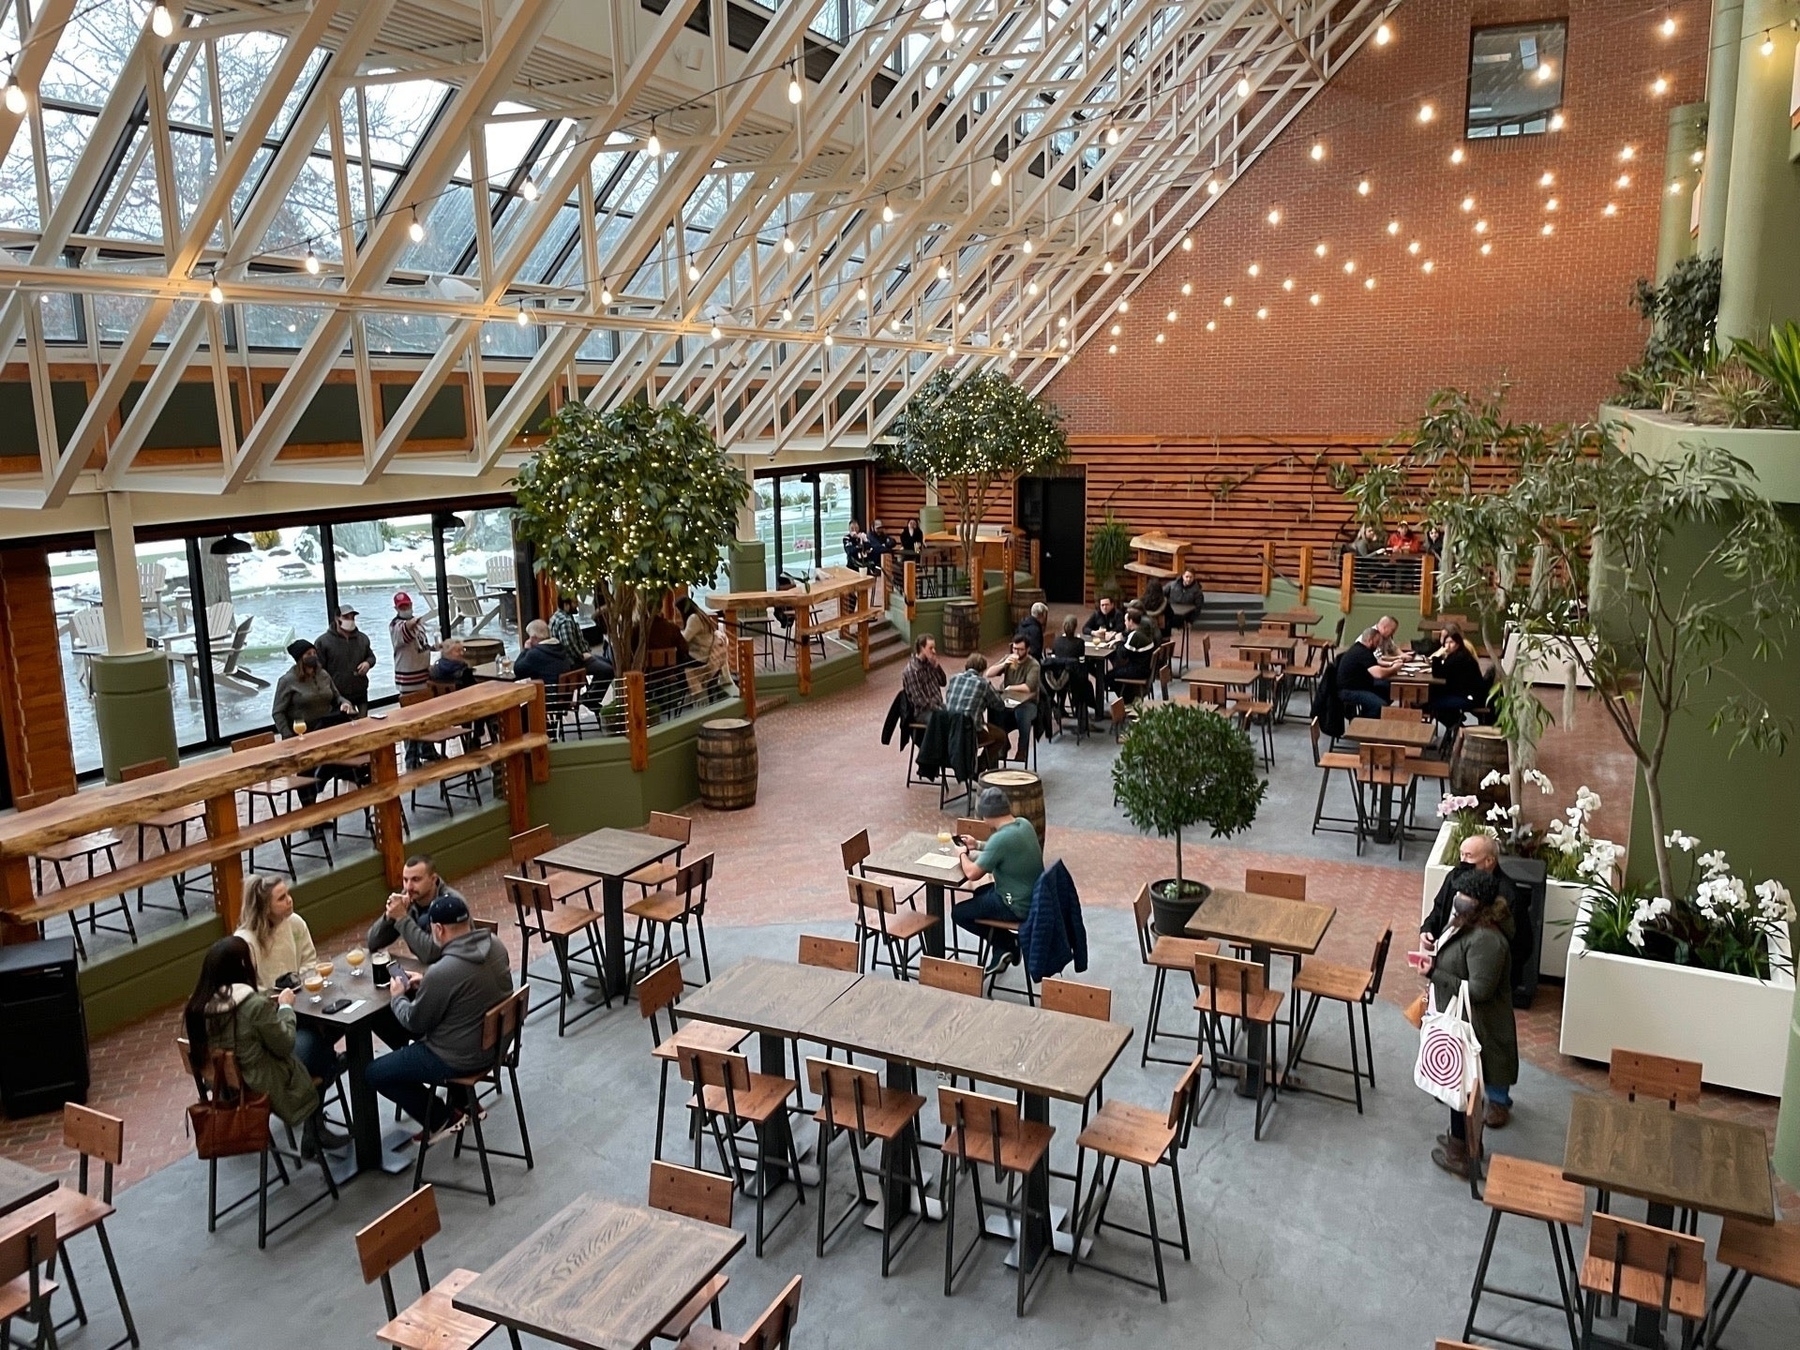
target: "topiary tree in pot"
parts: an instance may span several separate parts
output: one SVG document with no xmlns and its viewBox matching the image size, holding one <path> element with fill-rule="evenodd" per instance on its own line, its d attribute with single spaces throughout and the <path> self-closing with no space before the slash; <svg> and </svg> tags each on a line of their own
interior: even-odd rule
<svg viewBox="0 0 1800 1350">
<path fill-rule="evenodd" d="M 677 587 L 710 584 L 718 573 L 722 551 L 735 536 L 737 513 L 749 490 L 745 479 L 698 417 L 671 403 L 655 409 L 632 400 L 601 414 L 580 401 L 566 404 L 551 418 L 549 439 L 520 470 L 515 481 L 517 534 L 536 546 L 537 569 L 570 594 L 595 595 L 604 610 L 619 671 L 642 670 L 646 667 L 649 624 L 669 592 Z"/>
<path fill-rule="evenodd" d="M 1223 715 L 1193 702 L 1142 703 L 1113 765 L 1113 788 L 1126 818 L 1140 829 L 1175 838 L 1175 877 L 1152 882 L 1151 891 L 1158 933 L 1180 936 L 1186 921 L 1210 893 L 1210 887 L 1184 876 L 1181 831 L 1203 823 L 1210 827 L 1215 837 L 1228 837 L 1250 827 L 1269 787 L 1258 775 L 1255 752 L 1246 733 Z"/>
</svg>

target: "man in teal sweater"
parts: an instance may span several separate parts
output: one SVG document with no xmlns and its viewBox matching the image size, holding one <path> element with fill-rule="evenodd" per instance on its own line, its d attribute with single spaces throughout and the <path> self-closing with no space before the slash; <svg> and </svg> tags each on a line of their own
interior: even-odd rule
<svg viewBox="0 0 1800 1350">
<path fill-rule="evenodd" d="M 977 856 L 967 845 L 959 851 L 963 877 L 978 884 L 971 897 L 952 906 L 952 922 L 988 945 L 987 968 L 995 972 L 1019 961 L 1017 937 L 1005 930 L 977 926 L 983 920 L 1023 921 L 1029 911 L 1033 892 L 1044 869 L 1041 844 L 1031 822 L 1014 816 L 1007 795 L 998 788 L 985 788 L 977 802 L 977 817 L 995 827 Z"/>
</svg>

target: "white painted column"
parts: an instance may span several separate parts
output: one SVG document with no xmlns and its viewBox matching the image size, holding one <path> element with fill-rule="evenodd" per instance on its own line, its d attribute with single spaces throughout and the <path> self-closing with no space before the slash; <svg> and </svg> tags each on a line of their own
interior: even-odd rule
<svg viewBox="0 0 1800 1350">
<path fill-rule="evenodd" d="M 108 655 L 123 655 L 142 652 L 147 648 L 135 549 L 135 537 L 130 495 L 122 492 L 105 493 L 107 529 L 95 533 Z"/>
</svg>

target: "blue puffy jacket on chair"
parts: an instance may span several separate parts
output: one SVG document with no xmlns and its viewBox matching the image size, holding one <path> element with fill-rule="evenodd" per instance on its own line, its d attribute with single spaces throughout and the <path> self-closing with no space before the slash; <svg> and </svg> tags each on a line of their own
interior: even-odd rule
<svg viewBox="0 0 1800 1350">
<path fill-rule="evenodd" d="M 1078 892 L 1066 867 L 1059 859 L 1045 870 L 1034 887 L 1031 904 L 1018 934 L 1022 957 L 1029 978 L 1034 982 L 1060 974 L 1072 961 L 1077 972 L 1085 972 L 1088 967 L 1087 943 Z"/>
</svg>

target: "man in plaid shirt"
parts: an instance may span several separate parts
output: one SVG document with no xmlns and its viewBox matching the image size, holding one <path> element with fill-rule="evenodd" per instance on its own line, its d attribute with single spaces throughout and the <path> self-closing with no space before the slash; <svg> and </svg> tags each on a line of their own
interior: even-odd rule
<svg viewBox="0 0 1800 1350">
<path fill-rule="evenodd" d="M 578 667 L 586 668 L 591 680 L 591 688 L 597 690 L 596 698 L 602 697 L 615 674 L 614 667 L 602 657 L 593 652 L 582 630 L 578 613 L 579 601 L 566 595 L 559 597 L 556 610 L 549 622 L 552 637 L 568 654 Z"/>
</svg>

